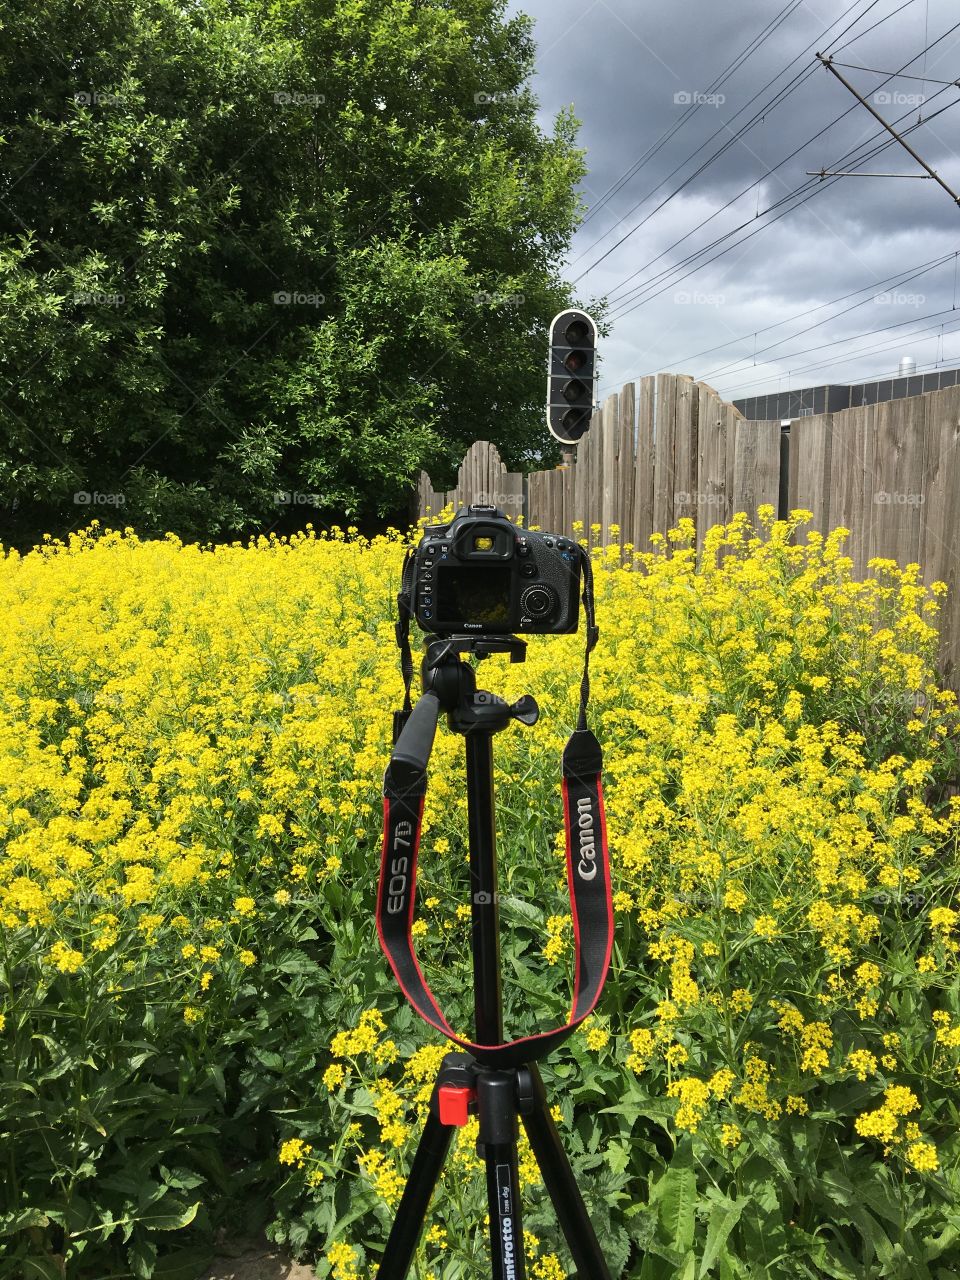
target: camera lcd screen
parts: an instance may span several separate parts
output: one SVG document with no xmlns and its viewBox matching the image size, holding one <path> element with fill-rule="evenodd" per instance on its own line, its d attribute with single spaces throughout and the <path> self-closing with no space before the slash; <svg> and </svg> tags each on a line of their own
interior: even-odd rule
<svg viewBox="0 0 960 1280">
<path fill-rule="evenodd" d="M 465 623 L 509 627 L 511 616 L 511 592 L 513 581 L 511 566 L 474 565 L 467 567 L 437 567 L 437 624 L 457 625 Z"/>
</svg>

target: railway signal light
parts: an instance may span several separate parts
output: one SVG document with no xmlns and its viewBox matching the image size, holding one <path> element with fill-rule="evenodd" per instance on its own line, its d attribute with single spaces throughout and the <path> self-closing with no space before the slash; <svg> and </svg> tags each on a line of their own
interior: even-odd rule
<svg viewBox="0 0 960 1280">
<path fill-rule="evenodd" d="M 593 410 L 596 367 L 596 326 L 592 318 L 583 311 L 572 309 L 559 313 L 551 323 L 548 374 L 547 417 L 549 430 L 556 439 L 567 445 L 575 445 L 589 428 Z"/>
</svg>

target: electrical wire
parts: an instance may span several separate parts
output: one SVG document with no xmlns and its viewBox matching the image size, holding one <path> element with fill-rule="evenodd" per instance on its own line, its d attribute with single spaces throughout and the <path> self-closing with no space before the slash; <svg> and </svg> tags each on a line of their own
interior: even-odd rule
<svg viewBox="0 0 960 1280">
<path fill-rule="evenodd" d="M 690 363 L 734 344 L 751 338 L 756 339 L 759 335 L 810 316 L 827 308 L 849 300 L 862 292 L 872 295 L 851 307 L 823 318 L 818 324 L 825 323 L 872 301 L 876 290 L 898 288 L 938 268 L 958 259 L 958 253 L 948 253 L 851 291 L 839 297 L 805 310 L 778 322 L 731 339 L 727 342 L 674 360 L 673 365 Z M 788 341 L 810 330 L 802 330 L 782 340 Z M 636 374 L 627 379 L 643 375 Z M 746 361 L 752 357 L 742 357 Z"/>
<path fill-rule="evenodd" d="M 795 198 L 797 202 L 736 242 L 701 262 L 696 260 L 757 221 L 756 215 L 731 230 L 635 287 L 631 297 L 624 296 L 617 305 L 621 309 L 610 318 L 621 320 L 646 303 L 662 295 L 667 289 L 692 274 L 694 270 L 710 265 L 732 249 L 745 243 L 777 222 L 783 217 L 806 204 L 815 195 L 842 180 L 841 175 L 834 175 L 825 181 L 816 176 L 779 199 L 762 212 L 758 217 L 764 217 Z M 882 129 L 872 136 L 868 143 L 878 138 L 885 138 L 869 152 L 859 157 L 850 152 L 835 163 L 859 166 L 867 163 L 895 144 L 895 140 L 887 137 Z M 921 121 L 917 122 L 902 131 L 902 136 L 906 136 L 958 104 L 955 100 Z M 671 280 L 676 272 L 689 265 L 691 269 Z M 639 270 L 643 270 L 665 254 L 661 254 Z M 929 99 L 934 100 L 944 89 Z M 897 123 L 912 112 L 908 111 Z M 707 223 L 703 222 L 694 232 Z M 652 289 L 660 283 L 660 288 Z"/>
<path fill-rule="evenodd" d="M 707 168 L 783 102 L 816 72 L 819 64 L 815 64 L 803 72 L 799 72 L 742 126 L 705 162 L 638 224 L 629 231 L 577 277 L 575 283 L 604 260 Z M 795 63 L 820 42 L 828 32 L 848 15 L 856 5 L 852 5 L 836 20 L 757 93 L 738 112 L 659 183 L 628 210 L 621 221 L 625 220 L 721 134 L 730 130 L 730 125 Z M 873 0 L 867 9 L 825 46 L 826 51 L 869 12 L 879 0 Z M 574 257 L 574 263 L 596 248 L 609 233 L 607 231 Z M 896 12 L 900 12 L 916 0 L 905 0 Z M 851 107 L 844 115 L 855 109 Z"/>
<path fill-rule="evenodd" d="M 763 179 L 759 179 L 744 188 L 706 219 L 670 245 L 653 259 L 638 268 L 608 291 L 607 295 L 608 299 L 615 298 L 616 293 L 620 290 L 638 275 L 647 270 L 658 261 L 669 254 L 674 249 L 724 212 L 747 194 L 757 185 L 781 168 L 798 154 L 807 146 L 818 139 L 832 127 L 856 109 L 856 104 L 854 104 L 817 134 L 807 140 L 799 147 L 765 174 Z M 616 301 L 611 318 L 618 318 L 614 313 L 620 310 L 621 316 L 630 313 L 623 309 L 627 303 L 632 302 L 639 292 L 643 292 L 649 282 L 643 282 Z M 822 182 L 817 176 L 798 187 L 793 194 L 798 194 L 803 191 L 822 185 Z M 753 218 L 742 224 L 729 235 L 744 228 L 757 217 L 764 216 L 782 203 L 782 199 Z M 960 23 L 956 23 L 954 27 L 947 31 L 936 43 L 944 39 L 960 27 Z M 842 158 L 832 167 L 838 167 L 842 164 L 847 162 L 847 158 L 853 155 L 852 151 L 847 153 L 847 157 Z M 899 123 L 912 114 L 912 107 L 894 123 Z M 943 89 L 929 99 L 928 105 L 943 93 L 946 89 Z M 871 140 L 884 136 L 881 130 L 871 136 Z M 886 83 L 898 73 L 890 73 L 886 80 L 882 81 L 881 85 Z M 922 54 L 917 54 L 915 58 L 910 59 L 903 67 L 907 67 Z M 934 117 L 927 117 L 927 122 Z M 947 84 L 946 88 L 953 87 Z M 905 133 L 911 131 L 906 129 Z"/>
<path fill-rule="evenodd" d="M 703 100 L 708 98 L 724 84 L 800 6 L 805 0 L 788 0 L 787 4 L 738 56 L 708 87 L 696 102 L 692 103 L 677 121 L 632 165 L 600 196 L 583 220 L 580 226 L 585 226 L 634 175 L 664 146 L 703 105 Z"/>
</svg>

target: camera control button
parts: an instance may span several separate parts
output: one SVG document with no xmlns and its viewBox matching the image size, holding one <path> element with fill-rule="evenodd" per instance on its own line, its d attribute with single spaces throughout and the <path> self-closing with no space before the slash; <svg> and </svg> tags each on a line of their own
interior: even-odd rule
<svg viewBox="0 0 960 1280">
<path fill-rule="evenodd" d="M 537 568 L 535 564 L 530 563 L 526 563 L 520 566 L 520 572 L 521 576 L 529 578 L 537 576 Z"/>
<path fill-rule="evenodd" d="M 520 543 L 517 548 L 517 555 L 521 558 L 528 558 L 531 554 L 531 550 L 528 544 L 524 543 Z"/>
</svg>

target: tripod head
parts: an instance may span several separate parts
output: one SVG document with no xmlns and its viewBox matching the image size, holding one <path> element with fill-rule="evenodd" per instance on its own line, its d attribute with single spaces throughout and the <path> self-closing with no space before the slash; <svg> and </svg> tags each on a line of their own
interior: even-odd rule
<svg viewBox="0 0 960 1280">
<path fill-rule="evenodd" d="M 446 710 L 450 731 L 466 735 L 481 733 L 493 734 L 507 727 L 512 719 L 531 727 L 539 718 L 539 709 L 534 697 L 524 694 L 513 705 L 489 691 L 476 689 L 476 672 L 461 656 L 472 654 L 481 659 L 497 653 L 509 653 L 511 663 L 525 661 L 527 643 L 514 636 L 459 635 L 429 640 L 421 666 L 423 694 L 410 713 L 395 713 L 395 730 L 397 716 L 405 717 L 396 737 L 392 763 L 415 773 L 425 770 L 432 748 L 440 713 Z"/>
</svg>

